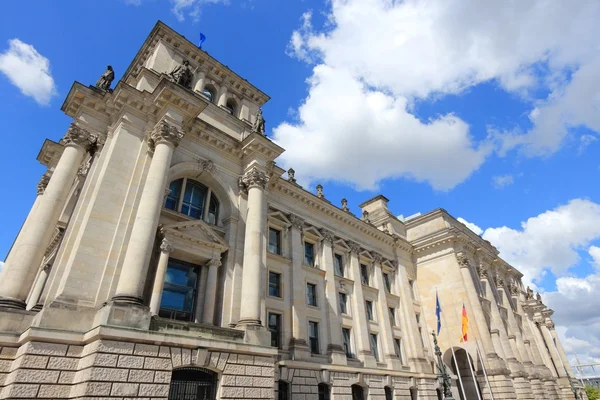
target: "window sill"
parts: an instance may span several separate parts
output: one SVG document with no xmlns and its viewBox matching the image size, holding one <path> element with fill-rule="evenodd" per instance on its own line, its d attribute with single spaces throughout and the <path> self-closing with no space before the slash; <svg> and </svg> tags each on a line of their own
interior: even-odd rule
<svg viewBox="0 0 600 400">
<path fill-rule="evenodd" d="M 291 259 L 287 258 L 282 255 L 274 253 L 267 251 L 267 257 L 278 261 L 283 263 L 288 264 L 291 262 Z"/>
<path fill-rule="evenodd" d="M 320 307 L 317 305 L 313 305 L 307 304 L 307 306 L 306 304 L 307 308 L 311 309 L 320 310 Z"/>
<path fill-rule="evenodd" d="M 314 267 L 303 264 L 302 267 L 304 270 L 309 271 L 312 273 L 315 273 L 319 275 L 324 277 L 326 272 L 326 271 L 323 270 L 317 267 Z"/>
<path fill-rule="evenodd" d="M 279 296 L 267 295 L 267 298 L 270 299 L 281 301 L 283 301 L 284 300 L 282 296 Z"/>
</svg>

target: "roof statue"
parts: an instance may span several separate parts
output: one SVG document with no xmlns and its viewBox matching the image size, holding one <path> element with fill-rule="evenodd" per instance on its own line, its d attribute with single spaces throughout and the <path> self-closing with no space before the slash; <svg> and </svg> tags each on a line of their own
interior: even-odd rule
<svg viewBox="0 0 600 400">
<path fill-rule="evenodd" d="M 265 131 L 265 124 L 266 122 L 264 118 L 263 119 L 262 109 L 259 109 L 257 113 L 255 121 L 252 128 L 252 132 L 259 133 L 263 135 L 264 136 L 266 136 Z"/>
<path fill-rule="evenodd" d="M 169 75 L 173 80 L 176 83 L 188 89 L 191 89 L 193 74 L 189 62 L 185 59 L 182 64 L 176 67 Z"/>
<path fill-rule="evenodd" d="M 114 79 L 114 71 L 112 67 L 113 66 L 108 65 L 106 70 L 102 75 L 97 81 L 95 86 L 100 89 L 106 91 L 111 91 L 110 87 L 112 82 Z"/>
</svg>

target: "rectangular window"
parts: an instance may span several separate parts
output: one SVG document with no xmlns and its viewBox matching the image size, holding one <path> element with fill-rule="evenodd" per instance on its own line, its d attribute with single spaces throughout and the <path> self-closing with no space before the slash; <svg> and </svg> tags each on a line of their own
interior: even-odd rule
<svg viewBox="0 0 600 400">
<path fill-rule="evenodd" d="M 273 228 L 269 228 L 269 242 L 268 249 L 270 253 L 274 254 L 281 255 L 281 231 Z"/>
<path fill-rule="evenodd" d="M 305 242 L 304 245 L 305 254 L 304 259 L 304 263 L 309 266 L 314 266 L 314 245 L 313 243 Z"/>
<path fill-rule="evenodd" d="M 401 343 L 401 339 L 395 338 L 394 339 L 394 343 L 395 353 L 398 358 L 402 361 L 402 356 Z"/>
<path fill-rule="evenodd" d="M 339 254 L 335 254 L 334 257 L 334 271 L 335 275 L 343 277 L 344 275 L 344 271 L 343 256 Z"/>
<path fill-rule="evenodd" d="M 383 273 L 383 277 L 385 288 L 387 293 L 391 293 L 391 283 L 390 279 L 389 274 L 385 273 Z"/>
<path fill-rule="evenodd" d="M 339 300 L 340 306 L 339 304 L 341 314 L 347 314 L 347 294 L 345 293 L 340 292 L 339 295 Z"/>
<path fill-rule="evenodd" d="M 281 348 L 281 315 L 274 313 L 268 313 L 268 328 L 271 333 L 271 347 Z"/>
<path fill-rule="evenodd" d="M 199 278 L 200 267 L 173 259 L 169 259 L 165 278 L 159 313 L 160 317 L 186 321 L 192 321 L 195 313 L 197 293 L 197 289 Z"/>
<path fill-rule="evenodd" d="M 369 321 L 374 321 L 374 317 L 373 302 L 371 301 L 366 301 L 366 311 L 367 317 Z"/>
<path fill-rule="evenodd" d="M 316 285 L 311 283 L 307 283 L 306 292 L 307 300 L 307 304 L 311 306 L 317 306 L 317 296 Z"/>
<path fill-rule="evenodd" d="M 370 334 L 370 341 L 372 354 L 375 358 L 378 362 L 379 361 L 379 357 L 377 341 L 377 335 L 375 334 Z"/>
<path fill-rule="evenodd" d="M 365 285 L 369 285 L 369 278 L 368 269 L 366 265 L 362 264 L 360 265 L 361 283 Z"/>
<path fill-rule="evenodd" d="M 390 322 L 392 326 L 396 326 L 395 311 L 395 309 L 391 307 L 389 309 L 389 314 Z"/>
<path fill-rule="evenodd" d="M 349 358 L 353 358 L 351 343 L 351 333 L 350 329 L 346 328 L 342 328 L 343 344 L 346 355 Z"/>
<path fill-rule="evenodd" d="M 319 339 L 318 324 L 317 322 L 309 321 L 309 342 L 310 350 L 312 354 L 318 354 L 320 353 L 319 344 Z"/>
<path fill-rule="evenodd" d="M 278 297 L 282 297 L 281 294 L 281 274 L 269 271 L 269 295 L 271 296 Z"/>
</svg>

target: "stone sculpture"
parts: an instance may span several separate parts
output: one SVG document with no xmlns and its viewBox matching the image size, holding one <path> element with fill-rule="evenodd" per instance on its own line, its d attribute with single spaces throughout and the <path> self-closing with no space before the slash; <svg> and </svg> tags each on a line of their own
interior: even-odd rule
<svg viewBox="0 0 600 400">
<path fill-rule="evenodd" d="M 193 74 L 189 63 L 186 59 L 182 64 L 176 67 L 169 75 L 172 78 L 174 82 L 188 89 L 191 89 Z"/>
<path fill-rule="evenodd" d="M 114 71 L 112 67 L 113 66 L 108 65 L 106 70 L 102 75 L 97 81 L 95 86 L 100 89 L 106 91 L 111 91 L 110 87 L 112 82 L 114 79 Z"/>
<path fill-rule="evenodd" d="M 253 132 L 261 134 L 264 136 L 266 135 L 265 132 L 265 119 L 263 118 L 262 109 L 259 109 L 257 113 L 255 121 L 253 126 L 252 129 Z"/>
<path fill-rule="evenodd" d="M 533 290 L 528 286 L 527 286 L 525 298 L 526 300 L 530 300 L 533 299 Z"/>
</svg>

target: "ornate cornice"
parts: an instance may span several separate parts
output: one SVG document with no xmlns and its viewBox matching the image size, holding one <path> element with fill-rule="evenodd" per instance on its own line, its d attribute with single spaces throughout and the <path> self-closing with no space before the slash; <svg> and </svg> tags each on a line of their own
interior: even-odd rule
<svg viewBox="0 0 600 400">
<path fill-rule="evenodd" d="M 269 180 L 268 176 L 264 172 L 260 170 L 256 167 L 251 167 L 253 168 L 248 171 L 239 179 L 240 185 L 243 189 L 247 190 L 253 187 L 257 187 L 264 190 Z"/>
<path fill-rule="evenodd" d="M 182 130 L 163 119 L 157 123 L 148 138 L 148 145 L 150 150 L 153 151 L 157 145 L 162 143 L 170 145 L 177 147 L 184 136 L 184 132 Z"/>
<path fill-rule="evenodd" d="M 43 195 L 48 184 L 50 179 L 51 175 L 49 171 L 48 171 L 43 174 L 38 183 L 37 188 L 37 195 Z"/>
</svg>

